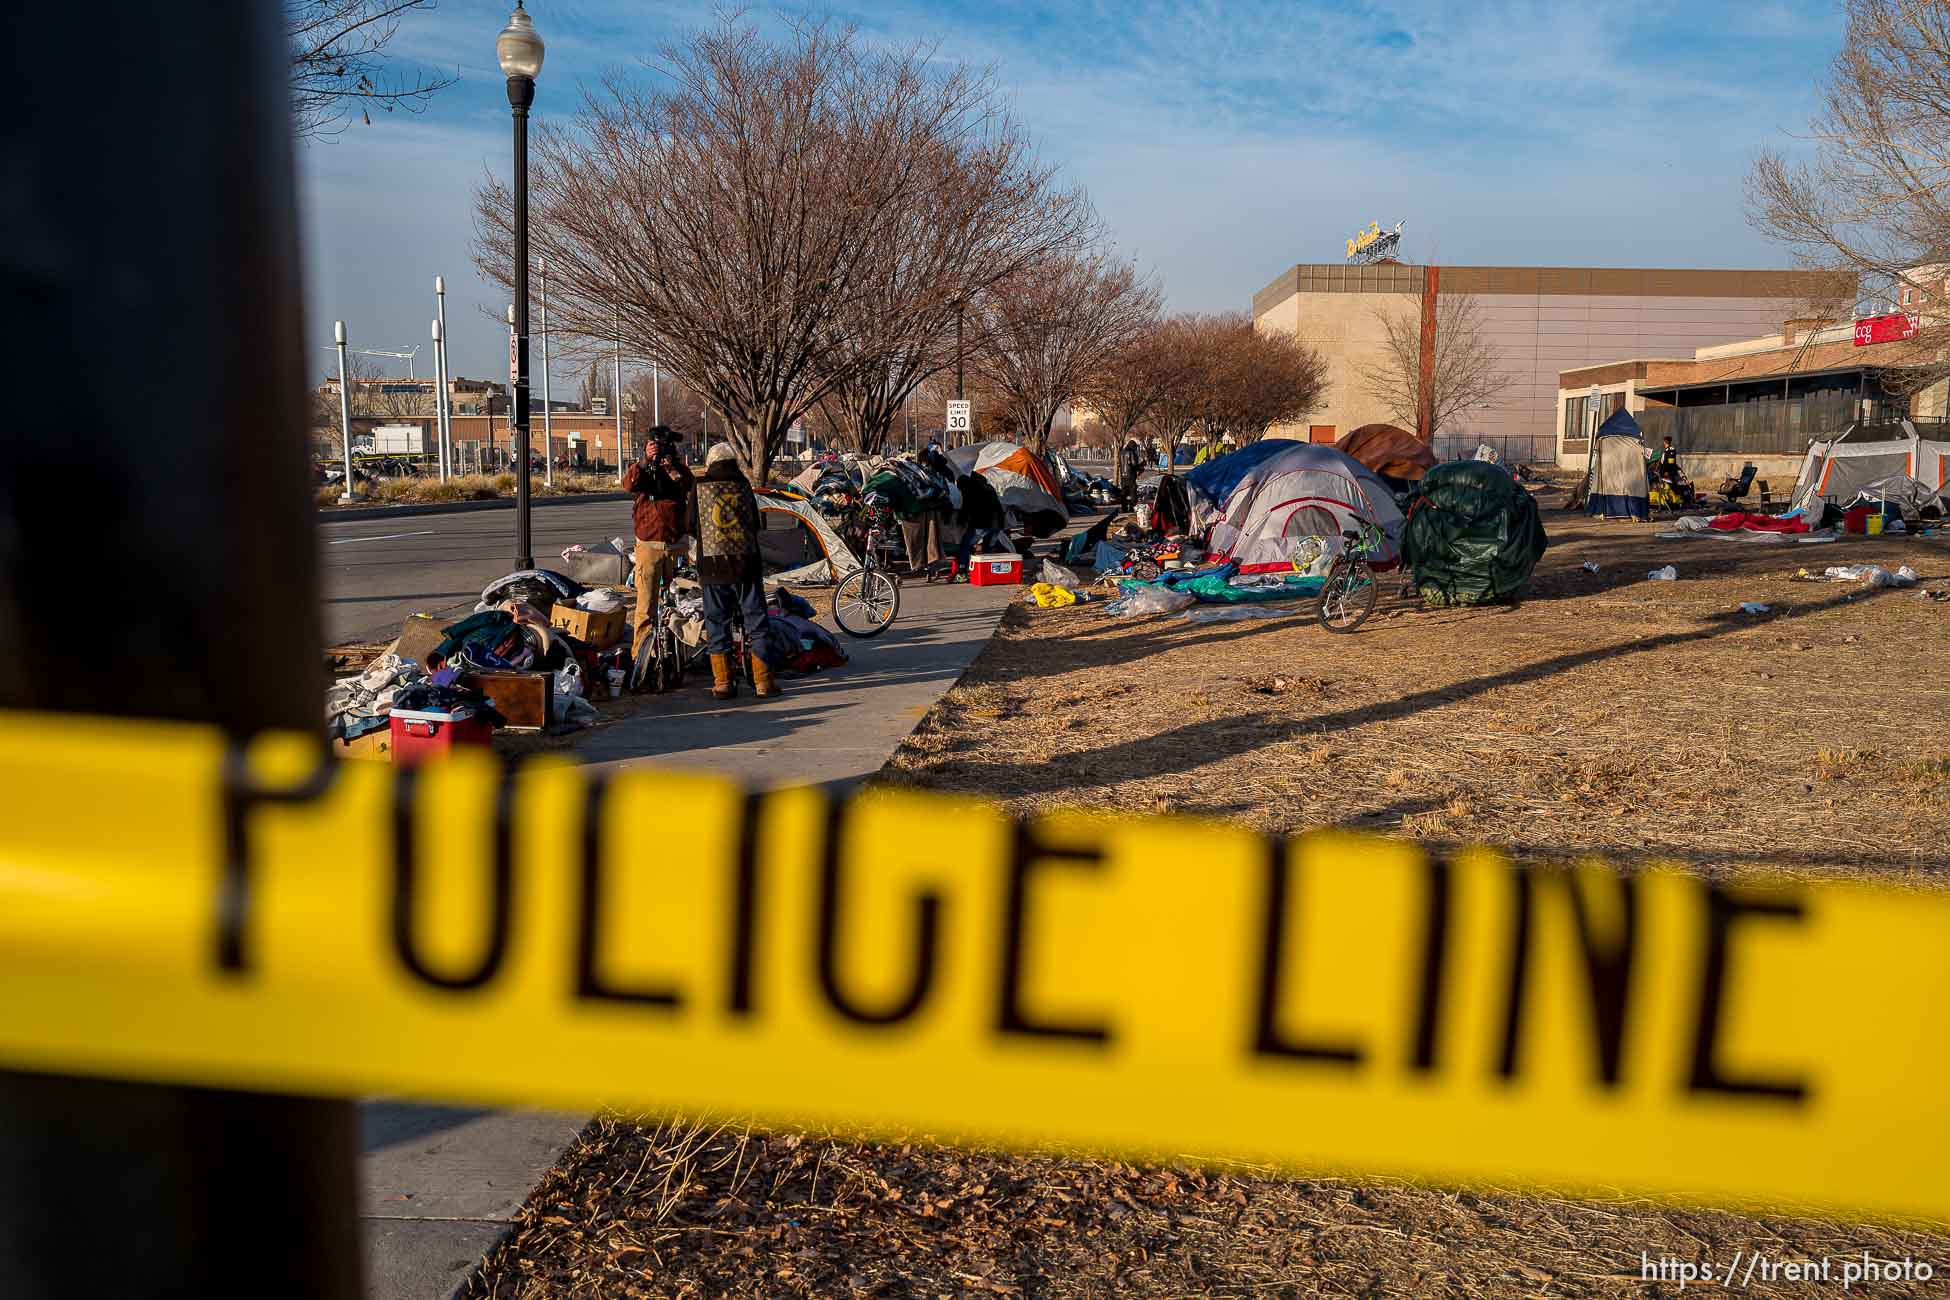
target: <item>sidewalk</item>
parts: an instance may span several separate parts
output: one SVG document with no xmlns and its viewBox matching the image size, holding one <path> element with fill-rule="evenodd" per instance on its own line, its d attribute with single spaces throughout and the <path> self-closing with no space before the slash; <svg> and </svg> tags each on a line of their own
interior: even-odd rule
<svg viewBox="0 0 1950 1300">
<path fill-rule="evenodd" d="M 830 673 L 786 682 L 783 696 L 762 701 L 745 692 L 736 701 L 718 702 L 695 680 L 680 692 L 651 701 L 646 711 L 599 730 L 569 752 L 586 762 L 618 767 L 663 764 L 713 768 L 762 786 L 814 783 L 849 786 L 871 775 L 982 650 L 1018 587 L 931 586 L 903 582 L 901 614 L 887 631 L 866 642 L 842 636 L 851 662 Z M 574 1139 L 583 1118 L 546 1112 L 482 1110 L 371 1101 L 362 1107 L 361 1212 L 370 1300 L 448 1300 L 506 1229 L 528 1192 Z"/>
</svg>

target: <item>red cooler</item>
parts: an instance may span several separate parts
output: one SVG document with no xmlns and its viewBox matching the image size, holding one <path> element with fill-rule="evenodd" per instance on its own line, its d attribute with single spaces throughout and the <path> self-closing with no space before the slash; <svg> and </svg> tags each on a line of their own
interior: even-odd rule
<svg viewBox="0 0 1950 1300">
<path fill-rule="evenodd" d="M 396 765 L 411 766 L 429 757 L 437 756 L 464 746 L 491 747 L 493 727 L 487 720 L 477 718 L 472 706 L 463 706 L 451 711 L 424 711 L 393 709 L 389 714 L 392 760 Z"/>
<path fill-rule="evenodd" d="M 979 554 L 971 556 L 969 578 L 970 584 L 974 586 L 1007 585 L 1021 585 L 1021 556 L 1011 553 L 995 554 Z"/>
</svg>

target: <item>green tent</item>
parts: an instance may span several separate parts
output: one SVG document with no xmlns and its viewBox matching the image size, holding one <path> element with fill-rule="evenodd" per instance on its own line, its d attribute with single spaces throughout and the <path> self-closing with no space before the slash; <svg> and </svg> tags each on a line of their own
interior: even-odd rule
<svg viewBox="0 0 1950 1300">
<path fill-rule="evenodd" d="M 1404 562 L 1413 572 L 1415 585 L 1426 603 L 1439 606 L 1482 604 L 1518 596 L 1548 544 L 1535 500 L 1503 467 L 1486 461 L 1464 460 L 1434 466 L 1404 499 L 1407 518 L 1400 543 Z"/>
</svg>

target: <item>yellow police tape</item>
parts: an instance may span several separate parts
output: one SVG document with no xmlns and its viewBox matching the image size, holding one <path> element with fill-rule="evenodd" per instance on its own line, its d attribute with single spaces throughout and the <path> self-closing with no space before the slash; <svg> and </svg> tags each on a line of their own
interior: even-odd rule
<svg viewBox="0 0 1950 1300">
<path fill-rule="evenodd" d="M 0 713 L 0 1066 L 293 1091 L 698 1111 L 989 1143 L 1049 1142 L 1142 1156 L 1243 1159 L 1302 1170 L 1659 1196 L 1950 1221 L 1950 1129 L 1942 1099 L 1950 1038 L 1950 895 L 1850 883 L 1711 886 L 1687 875 L 1520 870 L 1487 853 L 1431 862 L 1412 846 L 1327 833 L 1282 842 L 1192 819 L 1061 814 L 1019 825 L 983 803 L 916 792 L 876 791 L 836 804 L 808 789 L 751 797 L 725 778 L 669 771 L 625 771 L 601 781 L 564 760 L 537 760 L 506 777 L 492 760 L 456 761 L 404 777 L 383 764 L 321 762 L 313 741 L 283 734 L 234 748 L 213 728 Z"/>
</svg>

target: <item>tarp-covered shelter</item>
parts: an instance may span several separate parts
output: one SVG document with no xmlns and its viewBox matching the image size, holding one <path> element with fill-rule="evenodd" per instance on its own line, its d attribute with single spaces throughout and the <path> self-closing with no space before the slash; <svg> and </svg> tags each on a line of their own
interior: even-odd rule
<svg viewBox="0 0 1950 1300">
<path fill-rule="evenodd" d="M 1929 492 L 1941 492 L 1950 486 L 1950 443 L 1923 439 L 1909 420 L 1894 425 L 1871 429 L 1855 424 L 1832 439 L 1814 441 L 1809 447 L 1790 499 L 1791 507 L 1814 507 L 1817 500 L 1844 506 L 1878 482 L 1900 476 L 1919 481 Z"/>
<path fill-rule="evenodd" d="M 796 496 L 759 492 L 755 494 L 762 523 L 759 540 L 766 582 L 787 585 L 830 585 L 863 566 L 813 502 Z"/>
<path fill-rule="evenodd" d="M 1047 536 L 1067 524 L 1070 516 L 1061 487 L 1050 467 L 1035 453 L 1015 443 L 994 441 L 948 451 L 947 456 L 960 473 L 980 472 L 992 485 L 1015 523 L 1037 536 Z"/>
<path fill-rule="evenodd" d="M 1296 543 L 1307 537 L 1338 538 L 1362 519 L 1380 526 L 1386 538 L 1380 562 L 1394 560 L 1403 518 L 1387 485 L 1370 469 L 1334 447 L 1269 438 L 1193 470 L 1184 479 L 1191 491 L 1193 530 L 1208 533 L 1211 554 L 1238 562 L 1242 574 L 1290 569 Z"/>
<path fill-rule="evenodd" d="M 1465 460 L 1437 465 L 1422 478 L 1409 497 L 1401 547 L 1403 561 L 1412 571 L 1416 588 L 1426 602 L 1433 605 L 1476 605 L 1516 596 L 1524 586 L 1548 543 L 1535 500 L 1503 466 L 1485 461 Z"/>
<path fill-rule="evenodd" d="M 1586 482 L 1587 513 L 1592 516 L 1645 520 L 1649 518 L 1649 487 L 1642 430 L 1634 418 L 1621 408 L 1606 419 L 1599 429 L 1590 454 Z"/>
<path fill-rule="evenodd" d="M 1421 479 L 1437 462 L 1430 446 L 1404 429 L 1384 423 L 1372 423 L 1357 428 L 1342 438 L 1335 446 L 1393 484 L 1407 484 Z"/>
</svg>

